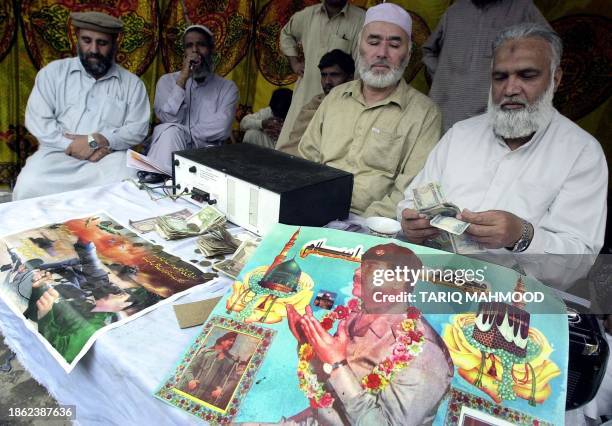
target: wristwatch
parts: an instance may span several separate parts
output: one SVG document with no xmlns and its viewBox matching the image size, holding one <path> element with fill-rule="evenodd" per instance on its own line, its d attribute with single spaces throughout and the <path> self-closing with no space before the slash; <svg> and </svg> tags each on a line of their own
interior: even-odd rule
<svg viewBox="0 0 612 426">
<path fill-rule="evenodd" d="M 90 148 L 93 148 L 91 149 L 96 150 L 101 147 L 100 146 L 92 134 L 91 134 L 87 136 L 87 142 Z"/>
<path fill-rule="evenodd" d="M 531 226 L 530 223 L 523 219 L 522 222 L 522 232 L 520 237 L 518 241 L 511 247 L 506 247 L 513 252 L 522 252 L 526 250 L 529 246 L 533 237 L 530 231 Z"/>
<path fill-rule="evenodd" d="M 326 363 L 323 364 L 323 371 L 329 376 L 335 370 L 340 367 L 348 364 L 347 360 L 345 359 L 343 360 L 332 364 Z"/>
</svg>

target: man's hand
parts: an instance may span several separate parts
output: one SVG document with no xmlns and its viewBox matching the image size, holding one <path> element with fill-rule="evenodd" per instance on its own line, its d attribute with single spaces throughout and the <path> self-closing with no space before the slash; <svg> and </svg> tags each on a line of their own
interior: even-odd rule
<svg viewBox="0 0 612 426">
<path fill-rule="evenodd" d="M 521 238 L 522 232 L 522 219 L 511 213 L 499 210 L 492 210 L 481 212 L 474 212 L 464 209 L 456 218 L 471 224 L 465 232 L 486 248 L 493 249 L 508 247 L 512 246 Z"/>
<path fill-rule="evenodd" d="M 299 60 L 298 57 L 292 56 L 288 56 L 288 59 L 291 67 L 294 73 L 301 77 L 303 77 L 304 71 L 304 62 Z"/>
<path fill-rule="evenodd" d="M 39 320 L 49 313 L 52 308 L 54 303 L 60 296 L 58 292 L 55 289 L 51 288 L 44 293 L 38 300 L 36 304 L 38 311 L 37 316 Z"/>
<path fill-rule="evenodd" d="M 284 120 L 274 117 L 269 118 L 262 121 L 262 129 L 264 133 L 273 139 L 277 139 L 281 131 L 283 124 Z"/>
<path fill-rule="evenodd" d="M 217 386 L 211 393 L 211 397 L 215 399 L 219 398 L 220 397 L 222 392 L 222 388 L 219 386 Z"/>
<path fill-rule="evenodd" d="M 287 322 L 289 326 L 291 332 L 299 344 L 306 342 L 306 337 L 302 329 L 300 322 L 303 318 L 295 309 L 293 305 L 288 304 L 284 306 L 286 306 L 287 316 Z"/>
<path fill-rule="evenodd" d="M 199 386 L 200 382 L 201 381 L 197 380 L 193 379 L 195 380 L 190 380 L 187 385 L 187 389 L 190 391 L 192 391 L 194 390 Z"/>
<path fill-rule="evenodd" d="M 34 288 L 38 288 L 45 284 L 50 283 L 48 282 L 53 282 L 52 274 L 48 271 L 40 270 L 36 270 L 33 272 L 32 279 L 32 287 Z"/>
<path fill-rule="evenodd" d="M 425 240 L 434 238 L 438 236 L 440 231 L 436 228 L 431 226 L 429 220 L 426 215 L 420 213 L 416 210 L 406 208 L 402 212 L 402 216 L 401 227 L 408 241 L 415 244 L 422 244 Z"/>
<path fill-rule="evenodd" d="M 66 148 L 65 153 L 68 155 L 81 160 L 87 160 L 96 152 L 103 148 L 109 148 L 109 141 L 100 133 L 91 134 L 101 148 L 97 150 L 93 150 L 89 145 L 87 141 L 88 137 L 87 135 L 78 135 L 67 133 L 63 136 L 74 141 Z M 101 158 L 109 153 L 108 149 L 104 155 L 98 154 L 100 156 L 94 161 L 98 161 Z"/>
<path fill-rule="evenodd" d="M 184 89 L 187 80 L 192 73 L 193 69 L 199 67 L 203 59 L 198 53 L 192 51 L 185 54 L 181 70 L 178 77 L 175 83 Z"/>
<path fill-rule="evenodd" d="M 98 161 L 112 152 L 110 149 L 105 147 L 106 148 L 100 148 L 94 151 L 94 152 L 87 160 L 91 162 L 96 162 Z"/>
<path fill-rule="evenodd" d="M 346 320 L 341 320 L 338 326 L 338 331 L 335 336 L 331 336 L 321 325 L 319 321 L 313 316 L 310 306 L 306 306 L 306 313 L 302 318 L 300 322 L 305 335 L 308 342 L 312 347 L 315 353 L 321 362 L 331 364 L 345 360 L 347 357 L 347 348 L 349 339 L 347 329 L 347 325 Z"/>
<path fill-rule="evenodd" d="M 65 134 L 65 137 L 72 140 L 72 143 L 65 149 L 65 154 L 80 160 L 85 160 L 91 156 L 94 151 L 89 145 L 87 141 L 88 135 L 83 135 Z"/>
</svg>

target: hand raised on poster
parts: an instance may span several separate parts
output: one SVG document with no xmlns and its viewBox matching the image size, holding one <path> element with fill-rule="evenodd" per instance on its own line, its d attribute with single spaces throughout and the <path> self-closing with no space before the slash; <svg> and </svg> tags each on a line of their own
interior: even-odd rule
<svg viewBox="0 0 612 426">
<path fill-rule="evenodd" d="M 52 281 L 52 275 L 50 272 L 41 270 L 36 270 L 33 272 L 32 279 L 32 287 L 34 288 L 38 288 L 45 284 L 49 281 Z"/>
<path fill-rule="evenodd" d="M 194 390 L 199 386 L 200 382 L 201 381 L 197 380 L 193 379 L 195 380 L 190 380 L 187 385 L 187 389 L 190 391 L 192 391 Z"/>
<path fill-rule="evenodd" d="M 293 305 L 286 305 L 287 317 L 287 321 L 291 332 L 299 344 L 306 342 L 306 337 L 302 329 L 300 322 L 302 320 L 303 316 L 299 314 L 296 310 Z"/>
<path fill-rule="evenodd" d="M 38 300 L 36 304 L 38 311 L 37 317 L 39 320 L 49 313 L 51 310 L 55 301 L 60 297 L 59 293 L 54 289 L 51 288 L 44 293 Z"/>
<path fill-rule="evenodd" d="M 347 329 L 346 319 L 339 322 L 337 333 L 333 336 L 328 333 L 321 325 L 319 321 L 313 315 L 310 306 L 306 306 L 306 313 L 302 318 L 300 322 L 308 343 L 311 345 L 315 353 L 321 362 L 331 364 L 343 361 L 347 356 L 347 347 L 349 339 Z"/>
</svg>

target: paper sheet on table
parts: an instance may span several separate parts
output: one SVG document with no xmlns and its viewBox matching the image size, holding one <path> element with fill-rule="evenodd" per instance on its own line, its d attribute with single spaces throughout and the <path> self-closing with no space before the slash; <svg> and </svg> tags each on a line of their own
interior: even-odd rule
<svg viewBox="0 0 612 426">
<path fill-rule="evenodd" d="M 169 169 L 167 169 L 162 165 L 157 163 L 150 158 L 132 150 L 127 150 L 126 163 L 127 167 L 128 167 L 148 172 L 165 174 L 171 176 L 173 172 Z"/>
</svg>

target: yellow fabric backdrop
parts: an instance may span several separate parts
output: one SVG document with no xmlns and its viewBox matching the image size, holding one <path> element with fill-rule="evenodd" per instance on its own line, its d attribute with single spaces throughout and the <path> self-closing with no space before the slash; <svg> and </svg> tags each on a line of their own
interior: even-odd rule
<svg viewBox="0 0 612 426">
<path fill-rule="evenodd" d="M 24 127 L 24 109 L 38 69 L 52 60 L 74 55 L 74 36 L 67 19 L 68 10 L 101 9 L 124 19 L 127 29 L 120 42 L 118 61 L 131 70 L 140 74 L 153 101 L 156 82 L 161 75 L 176 68 L 180 58 L 180 34 L 187 22 L 202 23 L 211 27 L 215 33 L 218 47 L 215 62 L 220 73 L 235 81 L 241 91 L 238 119 L 248 112 L 266 106 L 273 90 L 282 85 L 290 87 L 295 79 L 289 72 L 288 63 L 278 50 L 278 33 L 293 12 L 318 0 L 159 0 L 155 1 L 133 0 L 4 0 L 0 6 L 0 165 L 0 185 L 12 182 L 28 155 L 36 149 L 36 142 Z M 612 8 L 610 0 L 537 0 L 536 3 L 544 15 L 561 34 L 566 45 L 564 58 L 565 82 L 557 98 L 557 106 L 600 141 L 608 157 L 612 159 L 612 147 L 610 118 L 612 114 L 610 64 L 612 49 L 610 45 Z M 451 0 L 397 0 L 396 2 L 411 12 L 414 18 L 415 42 L 419 46 L 434 28 Z M 418 48 L 405 77 L 417 88 L 426 93 L 428 89 Z M 364 7 L 380 2 L 370 0 L 353 0 L 354 4 Z"/>
</svg>

